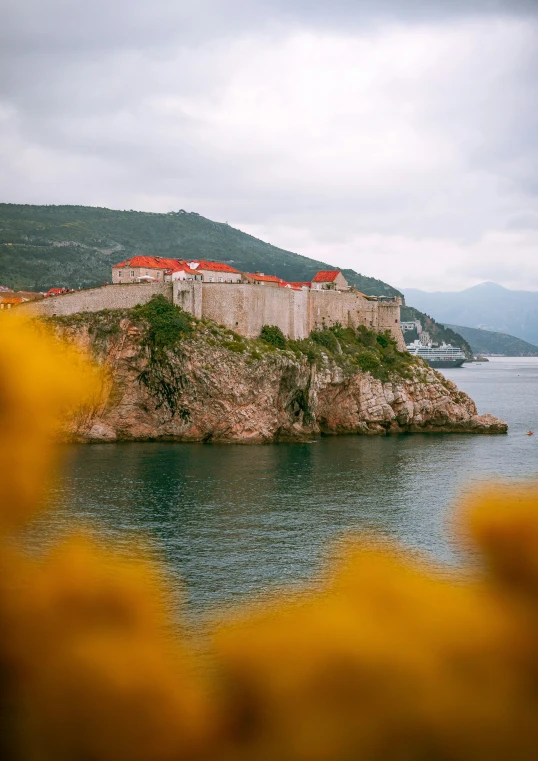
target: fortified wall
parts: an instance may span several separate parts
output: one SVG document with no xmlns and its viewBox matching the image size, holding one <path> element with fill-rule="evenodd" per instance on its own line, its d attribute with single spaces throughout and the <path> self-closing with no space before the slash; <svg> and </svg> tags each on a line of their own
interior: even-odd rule
<svg viewBox="0 0 538 761">
<path fill-rule="evenodd" d="M 265 287 L 247 284 L 223 284 L 186 281 L 175 281 L 172 301 L 199 319 L 207 318 L 225 326 L 246 337 L 258 337 L 264 324 L 279 326 L 286 337 L 293 339 L 306 339 L 312 330 L 329 327 L 338 323 L 346 327 L 357 327 L 361 325 L 380 331 L 389 330 L 396 341 L 400 350 L 406 350 L 400 326 L 400 299 L 388 302 L 370 300 L 356 292 L 329 290 L 297 290 L 277 287 Z"/>
<path fill-rule="evenodd" d="M 95 312 L 107 309 L 126 309 L 148 302 L 155 294 L 164 294 L 168 299 L 172 299 L 172 283 L 152 283 L 150 284 L 130 284 L 110 285 L 49 297 L 39 301 L 27 302 L 18 306 L 16 310 L 24 310 L 25 314 L 33 316 L 63 316 L 83 312 Z"/>
<path fill-rule="evenodd" d="M 264 324 L 279 326 L 286 337 L 293 339 L 306 339 L 312 330 L 339 324 L 356 328 L 361 325 L 380 331 L 389 330 L 396 341 L 400 350 L 405 350 L 405 344 L 400 327 L 400 299 L 388 302 L 370 300 L 353 291 L 322 290 L 302 290 L 246 284 L 216 283 L 193 281 L 176 281 L 172 283 L 116 284 L 65 294 L 19 305 L 17 309 L 31 316 L 63 316 L 83 312 L 94 312 L 106 309 L 124 309 L 148 302 L 153 295 L 161 294 L 197 318 L 211 319 L 246 337 L 258 337 Z"/>
</svg>

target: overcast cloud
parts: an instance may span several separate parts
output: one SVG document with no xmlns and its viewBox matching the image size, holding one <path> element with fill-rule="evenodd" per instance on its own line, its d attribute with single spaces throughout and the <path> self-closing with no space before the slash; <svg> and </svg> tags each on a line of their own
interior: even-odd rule
<svg viewBox="0 0 538 761">
<path fill-rule="evenodd" d="M 512 288 L 538 289 L 538 1 L 468 0 L 445 2 L 340 0 L 332 3 L 302 0 L 236 2 L 159 0 L 81 3 L 64 0 L 12 0 L 0 13 L 0 196 L 3 201 L 25 203 L 72 203 L 160 211 L 184 208 L 233 225 L 280 246 L 403 286 L 450 290 L 492 279 Z"/>
</svg>

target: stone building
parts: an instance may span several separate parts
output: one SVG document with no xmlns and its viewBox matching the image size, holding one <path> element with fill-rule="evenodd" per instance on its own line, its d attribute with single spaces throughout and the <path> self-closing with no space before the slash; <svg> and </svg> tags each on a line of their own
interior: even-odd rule
<svg viewBox="0 0 538 761">
<path fill-rule="evenodd" d="M 278 287 L 283 284 L 288 284 L 281 279 L 275 276 L 269 275 L 259 272 L 253 274 L 249 273 L 243 273 L 243 276 L 246 282 L 256 285 L 266 286 L 273 287 Z"/>
<path fill-rule="evenodd" d="M 347 281 L 342 274 L 340 270 L 320 270 L 313 278 L 311 287 L 315 290 L 338 290 L 343 291 L 349 288 Z"/>
<path fill-rule="evenodd" d="M 239 271 L 227 264 L 220 262 L 213 262 L 205 260 L 183 260 L 154 256 L 136 256 L 112 266 L 112 280 L 113 284 L 128 283 L 153 282 L 162 282 L 178 280 L 199 280 L 203 282 L 242 282 L 242 275 Z"/>
</svg>

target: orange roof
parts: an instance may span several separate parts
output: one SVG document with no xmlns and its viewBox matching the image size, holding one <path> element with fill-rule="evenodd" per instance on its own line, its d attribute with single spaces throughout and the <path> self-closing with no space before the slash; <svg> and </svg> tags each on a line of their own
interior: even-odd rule
<svg viewBox="0 0 538 761">
<path fill-rule="evenodd" d="M 143 256 L 139 255 L 114 265 L 113 268 L 118 268 L 133 267 L 151 269 L 163 269 L 171 271 L 177 271 L 183 269 L 189 272 L 193 272 L 202 270 L 206 271 L 223 272 L 227 272 L 240 274 L 239 271 L 222 262 L 213 262 L 205 260 L 194 260 L 196 259 L 183 260 L 154 256 Z M 189 269 L 189 262 L 196 263 L 199 266 L 194 269 Z"/>
<path fill-rule="evenodd" d="M 197 269 L 191 269 L 187 263 L 182 260 L 177 260 L 171 268 L 167 270 L 167 274 L 178 271 L 184 271 L 188 273 L 195 274 L 197 271 Z"/>
<path fill-rule="evenodd" d="M 203 260 L 186 260 L 186 262 L 197 262 L 199 266 L 195 269 L 198 271 L 202 270 L 209 271 L 222 272 L 226 272 L 240 274 L 239 270 L 236 269 L 222 262 L 218 262 Z"/>
<path fill-rule="evenodd" d="M 294 290 L 300 290 L 304 287 L 310 288 L 311 285 L 311 281 L 292 282 L 288 282 L 280 279 L 279 286 L 282 287 L 286 287 L 290 288 Z"/>
<path fill-rule="evenodd" d="M 65 289 L 63 288 L 52 288 L 47 292 L 47 296 L 49 294 L 60 294 L 64 293 Z"/>
<path fill-rule="evenodd" d="M 179 263 L 177 259 L 151 256 L 143 256 L 135 256 L 129 259 L 114 265 L 113 268 L 138 267 L 142 267 L 148 269 L 169 269 L 176 268 Z"/>
<path fill-rule="evenodd" d="M 17 305 L 25 300 L 20 296 L 6 296 L 1 298 L 0 299 L 0 303 L 7 304 Z"/>
<path fill-rule="evenodd" d="M 260 281 L 269 282 L 275 282 L 280 284 L 285 283 L 281 279 L 275 276 L 258 274 L 259 273 L 245 273 L 247 276 Z"/>
<path fill-rule="evenodd" d="M 334 282 L 338 274 L 340 274 L 340 270 L 330 270 L 326 271 L 318 271 L 311 282 Z"/>
</svg>

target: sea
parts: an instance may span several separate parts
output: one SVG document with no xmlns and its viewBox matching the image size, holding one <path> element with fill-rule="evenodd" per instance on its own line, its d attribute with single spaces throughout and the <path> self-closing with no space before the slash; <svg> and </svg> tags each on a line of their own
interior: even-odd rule
<svg viewBox="0 0 538 761">
<path fill-rule="evenodd" d="M 458 503 L 488 485 L 500 482 L 514 483 L 538 478 L 538 358 L 492 358 L 486 363 L 469 364 L 442 372 L 475 400 L 480 413 L 488 412 L 509 422 L 508 435 L 420 434 L 375 437 L 355 436 L 319 436 L 314 442 L 253 445 L 169 443 L 131 443 L 80 445 L 67 447 L 67 466 L 47 493 L 52 508 L 32 531 L 33 541 L 43 548 L 76 525 L 91 531 L 98 541 L 126 549 L 148 545 L 192 616 L 210 614 L 275 590 L 292 590 L 314 578 L 352 536 L 383 536 L 451 568 L 465 561 L 457 542 L 456 517 Z"/>
</svg>

